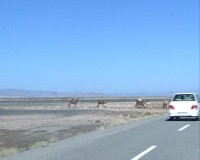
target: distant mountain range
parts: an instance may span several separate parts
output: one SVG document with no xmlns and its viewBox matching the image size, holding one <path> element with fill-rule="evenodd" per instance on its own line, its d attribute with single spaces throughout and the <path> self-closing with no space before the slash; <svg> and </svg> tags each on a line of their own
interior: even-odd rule
<svg viewBox="0 0 200 160">
<path fill-rule="evenodd" d="M 126 97 L 133 96 L 170 96 L 174 94 L 174 91 L 164 92 L 158 92 L 154 93 L 146 92 L 120 93 L 109 93 L 91 92 L 83 92 L 79 91 L 75 92 L 64 92 L 46 91 L 38 91 L 19 89 L 0 89 L 0 97 L 96 97 L 119 96 L 128 96 Z M 199 92 L 197 91 L 196 91 L 197 93 Z"/>
<path fill-rule="evenodd" d="M 91 96 L 89 97 L 93 96 L 91 97 L 107 96 L 106 94 L 102 93 L 86 92 L 62 92 L 46 91 L 35 91 L 31 90 L 17 89 L 0 89 L 0 97 L 86 97 Z"/>
</svg>

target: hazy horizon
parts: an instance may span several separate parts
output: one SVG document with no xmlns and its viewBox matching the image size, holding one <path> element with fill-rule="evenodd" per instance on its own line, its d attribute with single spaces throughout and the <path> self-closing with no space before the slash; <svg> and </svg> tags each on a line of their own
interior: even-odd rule
<svg viewBox="0 0 200 160">
<path fill-rule="evenodd" d="M 167 96 L 167 97 L 171 96 L 177 92 L 168 91 L 170 92 L 141 92 L 123 93 L 112 93 L 94 92 L 84 92 L 80 91 L 72 92 L 65 92 L 47 91 L 39 91 L 33 90 L 15 89 L 0 89 L 0 97 L 110 97 L 130 97 L 151 96 L 149 97 L 154 96 L 163 97 Z M 196 91 L 190 91 L 193 92 L 199 93 Z"/>
</svg>

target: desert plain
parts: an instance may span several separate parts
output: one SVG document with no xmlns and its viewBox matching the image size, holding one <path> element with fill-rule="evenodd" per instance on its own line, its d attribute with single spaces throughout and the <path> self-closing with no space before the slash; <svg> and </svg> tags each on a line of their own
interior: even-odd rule
<svg viewBox="0 0 200 160">
<path fill-rule="evenodd" d="M 148 105 L 146 109 L 141 108 L 134 108 L 135 104 L 136 98 L 129 97 L 93 98 L 86 98 L 80 98 L 76 106 L 73 103 L 69 108 L 68 104 L 69 98 L 0 98 L 0 157 L 4 157 L 28 150 L 46 146 L 52 143 L 55 143 L 62 140 L 88 133 L 93 131 L 104 130 L 108 128 L 129 123 L 133 123 L 140 120 L 165 115 L 168 111 L 162 108 L 162 104 L 165 98 L 161 97 L 146 97 L 149 101 Z M 107 103 L 104 105 L 100 105 L 97 108 L 97 101 L 100 99 L 104 99 Z"/>
</svg>

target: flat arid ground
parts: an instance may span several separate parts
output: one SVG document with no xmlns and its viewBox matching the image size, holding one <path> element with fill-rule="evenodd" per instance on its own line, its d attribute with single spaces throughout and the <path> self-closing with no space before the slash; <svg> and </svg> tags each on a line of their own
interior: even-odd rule
<svg viewBox="0 0 200 160">
<path fill-rule="evenodd" d="M 153 99 L 149 101 L 149 106 L 153 107 L 151 109 L 147 107 L 146 109 L 140 108 L 134 108 L 135 104 L 135 100 L 121 99 L 111 99 L 104 105 L 97 106 L 97 101 L 93 99 L 91 100 L 80 100 L 75 107 L 72 103 L 70 109 L 68 106 L 68 102 L 62 99 L 61 100 L 57 99 L 51 100 L 47 102 L 44 100 L 40 101 L 36 100 L 11 100 L 1 99 L 0 102 L 0 157 L 4 157 L 10 155 L 19 153 L 24 151 L 41 147 L 75 136 L 87 133 L 92 131 L 103 130 L 107 128 L 128 123 L 131 122 L 163 115 L 167 112 L 162 106 L 163 99 Z"/>
</svg>

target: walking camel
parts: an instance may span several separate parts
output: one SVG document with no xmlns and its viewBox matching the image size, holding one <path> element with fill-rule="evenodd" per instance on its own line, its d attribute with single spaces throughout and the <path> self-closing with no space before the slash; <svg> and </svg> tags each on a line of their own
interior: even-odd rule
<svg viewBox="0 0 200 160">
<path fill-rule="evenodd" d="M 98 99 L 97 104 L 98 109 L 100 104 L 102 105 L 105 105 L 107 102 L 104 100 L 99 100 Z"/>
<path fill-rule="evenodd" d="M 147 105 L 147 101 L 149 100 L 145 100 L 140 98 L 136 100 L 135 108 L 140 108 L 140 106 L 144 108 L 145 109 Z"/>
<path fill-rule="evenodd" d="M 73 98 L 69 100 L 68 107 L 70 108 L 72 107 L 70 107 L 72 103 L 73 105 L 74 103 L 75 107 L 78 102 L 78 98 L 76 99 Z"/>
<path fill-rule="evenodd" d="M 163 103 L 162 107 L 163 109 L 167 109 L 169 104 L 169 101 L 168 100 L 164 100 Z"/>
</svg>

